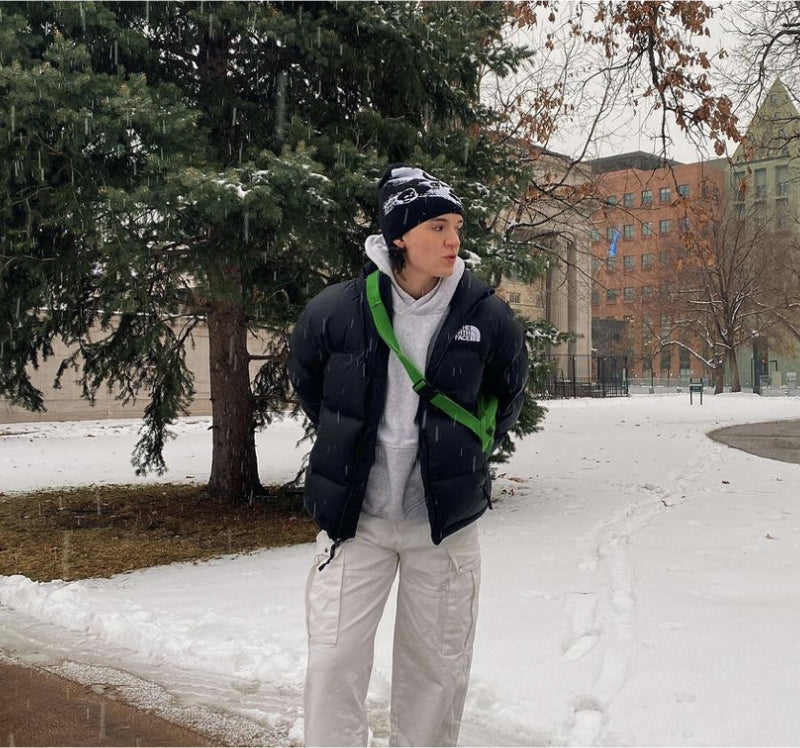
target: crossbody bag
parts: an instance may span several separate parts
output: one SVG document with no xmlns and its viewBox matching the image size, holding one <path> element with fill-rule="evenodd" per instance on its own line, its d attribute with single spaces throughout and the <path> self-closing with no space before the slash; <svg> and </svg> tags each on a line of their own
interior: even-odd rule
<svg viewBox="0 0 800 748">
<path fill-rule="evenodd" d="M 367 276 L 366 283 L 368 304 L 378 333 L 390 349 L 395 353 L 410 377 L 413 389 L 418 395 L 475 433 L 481 443 L 483 452 L 487 455 L 491 452 L 494 442 L 497 406 L 498 402 L 496 397 L 481 394 L 479 398 L 477 416 L 472 413 L 432 386 L 411 360 L 404 355 L 399 346 L 387 311 L 380 296 L 379 287 L 380 271 L 376 270 Z"/>
</svg>

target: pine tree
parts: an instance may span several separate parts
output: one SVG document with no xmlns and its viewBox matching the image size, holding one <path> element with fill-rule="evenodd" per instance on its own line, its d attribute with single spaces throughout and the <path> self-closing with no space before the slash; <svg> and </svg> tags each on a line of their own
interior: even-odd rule
<svg viewBox="0 0 800 748">
<path fill-rule="evenodd" d="M 233 498 L 251 497 L 260 490 L 254 430 L 281 414 L 290 395 L 285 374 L 286 332 L 308 298 L 330 283 L 359 271 L 364 239 L 375 227 L 374 185 L 388 162 L 417 162 L 454 184 L 469 206 L 466 243 L 475 256 L 499 256 L 529 274 L 531 259 L 507 249 L 491 220 L 521 192 L 527 178 L 512 150 L 497 142 L 498 115 L 480 101 L 481 74 L 508 75 L 527 54 L 501 37 L 507 10 L 505 3 L 308 2 L 104 3 L 0 3 L 0 263 L 0 393 L 33 411 L 44 408 L 42 393 L 32 387 L 26 370 L 51 352 L 54 339 L 74 346 L 77 353 L 62 363 L 60 374 L 75 368 L 90 399 L 103 385 L 117 387 L 123 398 L 146 397 L 148 402 L 134 461 L 139 471 L 164 471 L 163 448 L 170 424 L 193 399 L 193 380 L 184 360 L 195 326 L 204 321 L 209 330 L 213 441 L 210 493 Z M 264 351 L 248 351 L 248 330 L 262 332 Z M 262 363 L 251 382 L 251 362 Z"/>
</svg>

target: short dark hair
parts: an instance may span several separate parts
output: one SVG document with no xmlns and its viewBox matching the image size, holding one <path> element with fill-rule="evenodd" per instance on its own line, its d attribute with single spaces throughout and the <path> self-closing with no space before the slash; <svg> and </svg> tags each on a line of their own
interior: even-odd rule
<svg viewBox="0 0 800 748">
<path fill-rule="evenodd" d="M 401 273 L 406 263 L 406 248 L 397 246 L 394 242 L 388 245 L 388 254 L 393 271 Z"/>
</svg>

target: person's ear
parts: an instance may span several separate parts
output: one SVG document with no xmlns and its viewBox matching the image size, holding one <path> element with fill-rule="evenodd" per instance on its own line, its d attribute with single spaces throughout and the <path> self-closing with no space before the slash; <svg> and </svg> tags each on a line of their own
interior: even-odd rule
<svg viewBox="0 0 800 748">
<path fill-rule="evenodd" d="M 398 239 L 394 239 L 393 241 L 395 245 L 396 246 L 400 248 L 405 248 L 405 244 L 403 240 L 399 238 Z"/>
</svg>

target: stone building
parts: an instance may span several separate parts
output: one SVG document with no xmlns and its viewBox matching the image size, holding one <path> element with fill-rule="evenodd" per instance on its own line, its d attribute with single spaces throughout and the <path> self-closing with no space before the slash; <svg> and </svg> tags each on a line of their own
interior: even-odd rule
<svg viewBox="0 0 800 748">
<path fill-rule="evenodd" d="M 580 189 L 587 177 L 566 157 L 552 152 L 540 152 L 536 164 L 537 177 L 551 184 L 557 183 L 564 197 L 540 197 L 522 202 L 517 211 L 508 215 L 505 231 L 514 242 L 527 245 L 531 253 L 544 255 L 549 263 L 545 276 L 529 284 L 518 279 L 503 277 L 498 290 L 517 314 L 528 319 L 549 321 L 561 332 L 572 333 L 572 340 L 554 347 L 549 353 L 563 372 L 571 372 L 580 377 L 590 377 L 592 358 L 590 247 L 591 224 L 589 218 L 594 201 L 581 196 Z"/>
<path fill-rule="evenodd" d="M 785 252 L 795 254 L 788 265 L 795 269 L 794 288 L 800 288 L 800 161 L 800 113 L 797 102 L 780 79 L 776 79 L 756 111 L 743 140 L 733 154 L 732 163 L 722 162 L 728 170 L 728 198 L 738 216 L 749 217 L 785 237 Z M 743 346 L 738 353 L 742 387 L 760 389 L 762 381 L 771 390 L 796 390 L 800 365 L 800 342 L 790 335 L 767 331 L 753 340 L 751 346 Z"/>
<path fill-rule="evenodd" d="M 77 380 L 77 375 L 70 370 L 64 373 L 60 389 L 54 389 L 53 385 L 61 360 L 74 352 L 57 339 L 53 344 L 53 355 L 41 362 L 38 368 L 29 370 L 32 384 L 44 393 L 46 412 L 34 413 L 12 404 L 0 396 L 0 423 L 11 423 L 107 419 L 112 418 L 134 418 L 141 417 L 149 400 L 146 392 L 134 403 L 123 404 L 117 396 L 118 392 L 103 387 L 98 391 L 94 404 L 82 397 L 82 389 Z M 189 408 L 189 415 L 211 415 L 209 360 L 208 331 L 204 324 L 198 324 L 192 334 L 192 344 L 186 347 L 187 365 L 194 375 L 195 397 Z M 250 340 L 250 350 L 258 350 L 259 340 L 254 337 Z M 105 334 L 97 330 L 96 335 Z M 253 364 L 253 375 L 257 366 Z"/>
<path fill-rule="evenodd" d="M 729 196 L 737 211 L 743 214 L 751 206 L 765 219 L 773 222 L 774 228 L 797 231 L 800 224 L 800 118 L 797 104 L 780 79 L 776 79 L 753 118 L 742 141 L 733 154 L 729 187 Z"/>
</svg>

